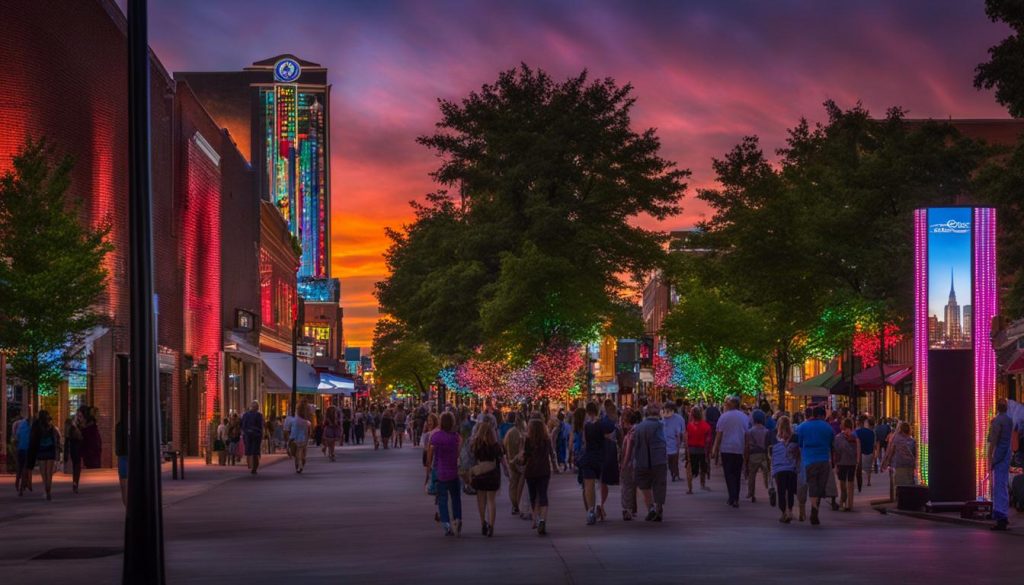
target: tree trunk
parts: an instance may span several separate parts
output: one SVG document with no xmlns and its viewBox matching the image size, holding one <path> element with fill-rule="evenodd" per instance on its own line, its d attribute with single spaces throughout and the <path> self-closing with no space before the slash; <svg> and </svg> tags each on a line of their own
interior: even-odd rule
<svg viewBox="0 0 1024 585">
<path fill-rule="evenodd" d="M 884 367 L 886 354 L 885 347 L 885 322 L 884 318 L 879 328 L 879 353 L 878 353 L 880 377 L 880 383 L 881 387 L 880 392 L 884 392 L 886 388 L 885 372 Z"/>
<path fill-rule="evenodd" d="M 778 399 L 777 410 L 785 410 L 785 394 L 788 381 L 790 361 L 788 358 L 788 352 L 777 350 L 773 360 L 776 372 L 776 389 L 778 393 Z"/>
</svg>

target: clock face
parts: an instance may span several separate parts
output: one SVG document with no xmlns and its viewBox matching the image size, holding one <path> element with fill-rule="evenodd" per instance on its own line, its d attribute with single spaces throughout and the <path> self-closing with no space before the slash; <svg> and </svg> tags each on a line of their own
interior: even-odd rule
<svg viewBox="0 0 1024 585">
<path fill-rule="evenodd" d="M 294 59 L 288 58 L 279 60 L 275 65 L 274 70 L 275 81 L 286 83 L 294 82 L 300 76 L 301 70 L 299 65 Z"/>
</svg>

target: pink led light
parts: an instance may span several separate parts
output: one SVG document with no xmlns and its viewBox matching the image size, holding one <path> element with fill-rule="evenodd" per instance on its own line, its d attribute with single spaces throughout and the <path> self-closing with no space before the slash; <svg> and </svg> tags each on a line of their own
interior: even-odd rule
<svg viewBox="0 0 1024 585">
<path fill-rule="evenodd" d="M 998 310 L 998 297 L 996 263 L 996 217 L 994 208 L 975 208 L 974 213 L 974 254 L 972 339 L 974 344 L 975 440 L 976 490 L 979 497 L 989 495 L 990 481 L 987 471 L 986 440 L 988 420 L 994 414 L 996 383 L 996 358 L 991 342 L 991 323 Z"/>
<path fill-rule="evenodd" d="M 920 478 L 923 483 L 928 484 L 928 439 L 929 435 L 928 416 L 928 352 L 929 348 L 928 313 L 928 213 L 927 209 L 919 209 L 914 211 L 914 229 L 915 251 L 914 261 L 915 281 L 914 348 L 914 385 L 917 426 L 918 468 Z"/>
</svg>

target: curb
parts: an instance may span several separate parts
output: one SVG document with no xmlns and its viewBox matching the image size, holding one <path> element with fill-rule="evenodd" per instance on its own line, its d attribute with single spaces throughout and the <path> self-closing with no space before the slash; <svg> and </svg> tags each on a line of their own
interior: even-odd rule
<svg viewBox="0 0 1024 585">
<path fill-rule="evenodd" d="M 989 521 L 974 520 L 961 518 L 956 516 L 950 516 L 917 511 L 901 510 L 878 506 L 874 506 L 875 510 L 883 514 L 889 514 L 937 522 L 957 525 L 980 529 L 989 530 L 993 524 Z M 1024 532 L 1016 531 L 1011 529 L 1006 534 L 1020 537 L 1024 537 Z"/>
</svg>

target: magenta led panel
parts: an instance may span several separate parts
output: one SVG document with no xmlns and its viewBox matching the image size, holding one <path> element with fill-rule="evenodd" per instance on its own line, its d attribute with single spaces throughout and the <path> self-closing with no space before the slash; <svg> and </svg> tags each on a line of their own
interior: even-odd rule
<svg viewBox="0 0 1024 585">
<path fill-rule="evenodd" d="M 923 483 L 928 484 L 928 356 L 929 339 L 928 316 L 928 251 L 927 247 L 928 235 L 928 209 L 919 209 L 914 212 L 915 259 L 914 263 L 915 279 L 914 350 L 914 384 L 917 427 L 918 459 L 919 475 Z"/>
<path fill-rule="evenodd" d="M 975 208 L 974 212 L 973 281 L 973 303 L 972 336 L 974 345 L 975 445 L 976 486 L 978 496 L 988 496 L 990 486 L 986 466 L 986 436 L 988 420 L 994 415 L 996 382 L 996 359 L 991 342 L 991 323 L 998 311 L 998 292 L 996 254 L 996 218 L 994 208 Z"/>
</svg>

